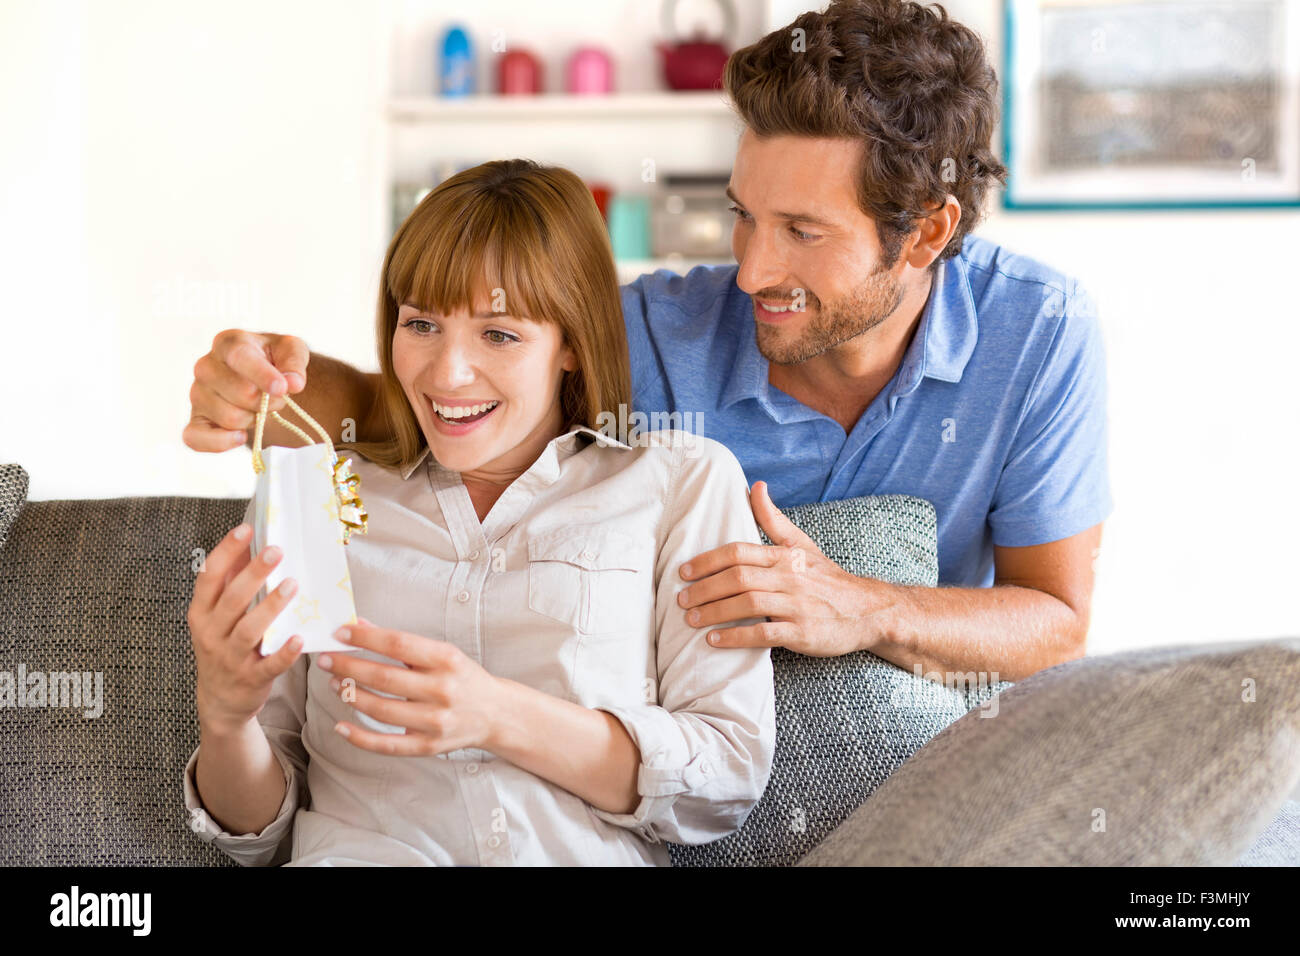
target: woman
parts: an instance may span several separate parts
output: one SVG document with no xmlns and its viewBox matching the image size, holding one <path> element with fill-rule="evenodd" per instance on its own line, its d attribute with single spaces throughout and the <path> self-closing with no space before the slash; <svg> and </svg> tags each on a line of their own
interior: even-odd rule
<svg viewBox="0 0 1300 956">
<path fill-rule="evenodd" d="M 699 844 L 738 829 L 766 787 L 775 741 L 772 671 L 767 649 L 712 648 L 678 602 L 680 562 L 729 541 L 759 542 L 739 462 L 718 442 L 673 431 L 633 447 L 595 430 L 630 402 L 628 356 L 615 273 L 604 225 L 586 185 L 566 170 L 513 160 L 487 163 L 450 178 L 427 197 L 397 231 L 385 259 L 376 326 L 385 411 L 394 439 L 382 445 L 349 445 L 369 518 L 367 534 L 352 536 L 346 550 L 357 611 L 364 623 L 345 629 L 356 652 L 302 656 L 293 642 L 263 660 L 256 650 L 262 632 L 290 601 L 289 581 L 250 608 L 276 557 L 249 559 L 247 520 L 216 547 L 198 578 L 189 617 L 196 651 L 200 742 L 185 771 L 184 790 L 193 830 L 240 862 L 311 864 L 668 864 L 664 841 Z"/>
</svg>

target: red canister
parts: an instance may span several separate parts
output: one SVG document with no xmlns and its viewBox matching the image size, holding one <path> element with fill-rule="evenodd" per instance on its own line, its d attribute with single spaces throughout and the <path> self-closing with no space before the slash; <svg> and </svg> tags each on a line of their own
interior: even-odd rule
<svg viewBox="0 0 1300 956">
<path fill-rule="evenodd" d="M 534 94 L 540 93 L 542 88 L 541 74 L 542 70 L 539 60 L 532 54 L 524 50 L 511 50 L 500 58 L 498 66 L 498 93 L 505 95 Z"/>
</svg>

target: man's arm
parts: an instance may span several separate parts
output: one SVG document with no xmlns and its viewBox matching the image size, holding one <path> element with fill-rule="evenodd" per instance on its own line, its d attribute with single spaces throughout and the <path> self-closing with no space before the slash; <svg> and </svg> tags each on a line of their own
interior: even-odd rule
<svg viewBox="0 0 1300 956">
<path fill-rule="evenodd" d="M 710 632 L 709 641 L 719 648 L 778 645 L 811 656 L 834 656 L 865 649 L 907 670 L 944 673 L 997 672 L 999 680 L 1016 681 L 1045 668 L 1079 657 L 1084 653 L 1093 582 L 1093 562 L 1099 546 L 1102 524 L 1068 538 L 1042 545 L 1009 548 L 995 546 L 996 584 L 991 588 L 935 588 L 898 585 L 849 573 L 829 558 L 770 501 L 765 482 L 756 482 L 750 494 L 755 516 L 774 547 L 735 542 L 700 555 L 678 569 L 681 577 L 692 584 L 677 595 L 680 603 L 700 614 L 689 621 L 698 628 L 748 617 L 768 617 L 766 622 Z"/>
<path fill-rule="evenodd" d="M 896 598 L 886 613 L 884 632 L 877 640 L 869 621 L 864 629 L 865 648 L 909 671 L 948 673 L 995 672 L 998 680 L 1019 680 L 1038 671 L 1085 655 L 1096 561 L 1103 527 L 1100 523 L 1087 531 L 1058 541 L 1035 546 L 1011 548 L 995 546 L 995 580 L 993 588 L 964 588 L 892 586 Z"/>
</svg>

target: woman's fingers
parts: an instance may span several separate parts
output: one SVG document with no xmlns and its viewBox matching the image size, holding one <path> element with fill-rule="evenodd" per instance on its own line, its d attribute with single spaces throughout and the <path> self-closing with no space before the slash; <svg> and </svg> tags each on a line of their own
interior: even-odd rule
<svg viewBox="0 0 1300 956">
<path fill-rule="evenodd" d="M 193 450 L 201 452 L 220 453 L 244 445 L 247 440 L 247 431 L 240 429 L 230 430 L 216 425 L 195 414 L 182 431 L 182 440 L 185 445 Z"/>
<path fill-rule="evenodd" d="M 246 522 L 229 531 L 213 550 L 204 557 L 204 570 L 197 575 L 191 606 L 204 613 L 210 613 L 218 603 L 232 575 L 238 572 L 241 567 L 241 557 L 247 561 L 252 528 Z"/>
<path fill-rule="evenodd" d="M 300 391 L 305 385 L 305 374 L 309 353 L 305 341 L 292 336 L 260 333 L 228 328 L 214 337 L 211 351 L 200 358 L 193 368 L 194 379 L 190 390 L 191 418 L 183 430 L 182 439 L 188 447 L 201 452 L 222 452 L 243 444 L 253 426 L 263 391 L 270 396 L 268 411 L 275 411 L 283 407 L 285 393 Z"/>
<path fill-rule="evenodd" d="M 248 411 L 256 411 L 263 391 L 283 405 L 281 397 L 287 392 L 288 383 L 272 361 L 272 345 L 281 336 L 269 335 L 233 329 L 221 332 L 214 339 L 211 355 L 215 362 L 208 370 L 216 373 L 211 381 L 220 389 L 226 389 L 224 396 L 229 403 Z M 294 370 L 305 374 L 305 362 L 296 356 Z"/>
<path fill-rule="evenodd" d="M 272 545 L 263 549 L 228 583 L 214 611 L 224 624 L 227 634 L 234 629 L 260 591 L 266 578 L 281 560 L 282 552 L 279 547 Z"/>
<path fill-rule="evenodd" d="M 257 679 L 263 683 L 269 683 L 288 670 L 296 661 L 301 653 L 302 639 L 300 635 L 293 635 L 279 650 L 256 662 L 253 666 L 253 671 Z"/>
<path fill-rule="evenodd" d="M 255 649 L 261 641 L 264 633 L 289 604 L 297 591 L 297 582 L 290 578 L 283 581 L 251 610 L 245 613 L 234 628 L 232 639 L 238 649 L 242 651 Z"/>
</svg>

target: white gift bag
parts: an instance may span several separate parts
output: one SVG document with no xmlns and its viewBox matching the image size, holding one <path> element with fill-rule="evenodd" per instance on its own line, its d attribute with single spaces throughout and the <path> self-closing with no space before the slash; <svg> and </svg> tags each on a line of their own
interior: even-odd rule
<svg viewBox="0 0 1300 956">
<path fill-rule="evenodd" d="M 285 402 L 321 435 L 324 443 L 312 443 L 310 436 L 272 411 L 272 417 L 307 441 L 306 447 L 260 447 L 269 396 L 264 393 L 257 418 L 252 460 L 257 477 L 253 506 L 254 535 L 250 547 L 254 558 L 268 545 L 278 545 L 284 555 L 267 577 L 261 595 L 262 600 L 286 578 L 295 578 L 299 590 L 263 634 L 261 652 L 264 656 L 275 652 L 296 633 L 303 638 L 302 653 L 357 650 L 331 636 L 339 626 L 357 622 L 345 547 L 352 532 L 365 533 L 367 516 L 357 490 L 361 479 L 350 471 L 351 458 L 340 462 L 327 433 L 287 396 Z"/>
</svg>

